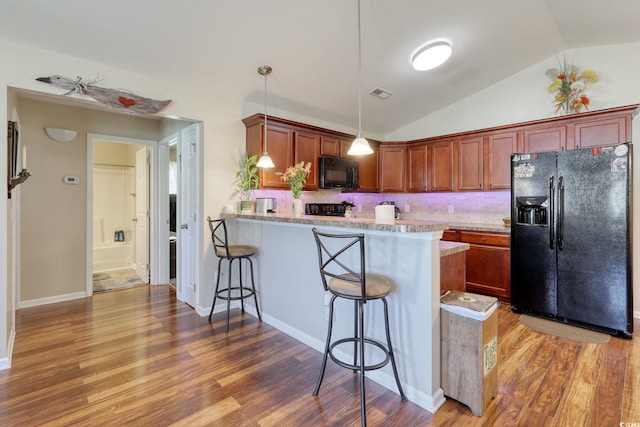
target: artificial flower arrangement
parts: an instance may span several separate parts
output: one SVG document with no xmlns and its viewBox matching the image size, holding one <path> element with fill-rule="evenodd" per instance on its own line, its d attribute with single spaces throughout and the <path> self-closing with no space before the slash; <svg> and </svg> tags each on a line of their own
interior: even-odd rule
<svg viewBox="0 0 640 427">
<path fill-rule="evenodd" d="M 291 187 L 291 191 L 293 195 L 294 199 L 299 199 L 307 178 L 310 172 L 311 167 L 311 163 L 300 162 L 292 166 L 288 167 L 284 173 L 280 172 L 276 173 L 279 175 L 281 180 L 287 182 Z"/>
<path fill-rule="evenodd" d="M 554 99 L 555 113 L 561 109 L 567 114 L 580 112 L 584 107 L 587 111 L 591 100 L 584 92 L 588 83 L 594 83 L 598 81 L 598 76 L 596 72 L 591 70 L 584 70 L 581 74 L 575 65 L 571 64 L 567 64 L 565 56 L 558 69 L 549 69 L 546 74 L 554 80 L 547 89 L 550 92 L 557 91 Z"/>
</svg>

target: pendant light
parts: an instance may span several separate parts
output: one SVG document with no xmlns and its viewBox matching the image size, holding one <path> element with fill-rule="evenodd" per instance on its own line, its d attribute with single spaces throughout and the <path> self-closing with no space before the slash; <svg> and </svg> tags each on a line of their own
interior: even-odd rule
<svg viewBox="0 0 640 427">
<path fill-rule="evenodd" d="M 347 155 L 364 155 L 371 154 L 374 152 L 366 139 L 362 137 L 361 124 L 361 97 L 362 75 L 362 60 L 361 37 L 360 10 L 360 0 L 357 1 L 358 9 L 358 133 L 356 138 L 352 143 L 348 151 Z"/>
<path fill-rule="evenodd" d="M 264 149 L 263 154 L 256 165 L 257 167 L 262 168 L 271 168 L 275 167 L 274 163 L 268 154 L 267 147 L 267 75 L 272 72 L 272 67 L 265 65 L 258 68 L 258 73 L 264 77 Z"/>
</svg>

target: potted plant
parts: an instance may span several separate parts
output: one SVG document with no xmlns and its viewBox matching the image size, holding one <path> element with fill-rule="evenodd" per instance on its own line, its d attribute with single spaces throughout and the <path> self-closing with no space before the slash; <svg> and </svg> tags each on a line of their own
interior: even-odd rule
<svg viewBox="0 0 640 427">
<path fill-rule="evenodd" d="M 249 156 L 246 153 L 242 155 L 239 164 L 240 168 L 236 175 L 239 187 L 241 204 L 241 211 L 248 211 L 253 209 L 253 203 L 251 200 L 252 191 L 258 189 L 259 183 L 259 177 L 257 165 L 257 155 Z"/>
</svg>

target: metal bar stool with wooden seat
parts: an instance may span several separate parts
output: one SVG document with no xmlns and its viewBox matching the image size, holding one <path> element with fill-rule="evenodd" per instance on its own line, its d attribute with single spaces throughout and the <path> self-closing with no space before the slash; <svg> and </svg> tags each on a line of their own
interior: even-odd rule
<svg viewBox="0 0 640 427">
<path fill-rule="evenodd" d="M 366 427 L 365 371 L 379 369 L 391 362 L 395 379 L 402 402 L 407 400 L 400 382 L 390 337 L 387 296 L 390 292 L 392 283 L 390 279 L 382 275 L 366 273 L 365 264 L 365 234 L 333 234 L 321 232 L 312 228 L 317 245 L 320 273 L 324 289 L 330 293 L 328 331 L 321 369 L 313 395 L 317 397 L 325 371 L 328 356 L 338 365 L 359 373 L 359 379 L 362 425 Z M 338 297 L 354 301 L 354 336 L 332 341 L 333 315 L 334 303 Z M 373 339 L 364 336 L 364 305 L 371 300 L 382 300 L 384 308 L 384 322 L 386 337 L 386 345 Z M 333 352 L 338 345 L 353 343 L 354 360 L 352 364 L 339 359 Z M 383 352 L 385 358 L 381 362 L 367 365 L 365 361 L 365 344 L 374 346 Z M 360 262 L 356 267 L 351 268 L 356 262 Z"/>
<path fill-rule="evenodd" d="M 227 301 L 226 320 L 225 332 L 228 332 L 229 328 L 230 304 L 232 300 L 240 300 L 242 312 L 244 313 L 244 299 L 253 296 L 255 303 L 255 308 L 258 315 L 259 321 L 263 321 L 259 310 L 255 287 L 253 268 L 253 263 L 250 257 L 254 255 L 256 250 L 254 246 L 240 245 L 229 245 L 227 229 L 225 219 L 222 218 L 213 220 L 209 217 L 207 217 L 216 256 L 219 258 L 217 279 L 211 311 L 209 315 L 209 322 L 211 320 L 217 298 Z M 242 271 L 242 259 L 249 262 L 251 278 L 251 287 L 244 286 Z M 228 284 L 226 288 L 219 289 L 222 264 L 224 260 L 228 260 Z M 238 260 L 239 285 L 232 287 L 232 265 L 234 260 Z"/>
</svg>

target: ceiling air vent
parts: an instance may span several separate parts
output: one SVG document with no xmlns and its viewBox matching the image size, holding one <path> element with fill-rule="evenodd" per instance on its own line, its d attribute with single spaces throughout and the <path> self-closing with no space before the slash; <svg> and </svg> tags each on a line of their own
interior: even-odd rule
<svg viewBox="0 0 640 427">
<path fill-rule="evenodd" d="M 388 98 L 392 95 L 391 93 L 383 89 L 378 87 L 370 91 L 369 94 L 373 95 L 379 98 L 384 100 Z"/>
</svg>

